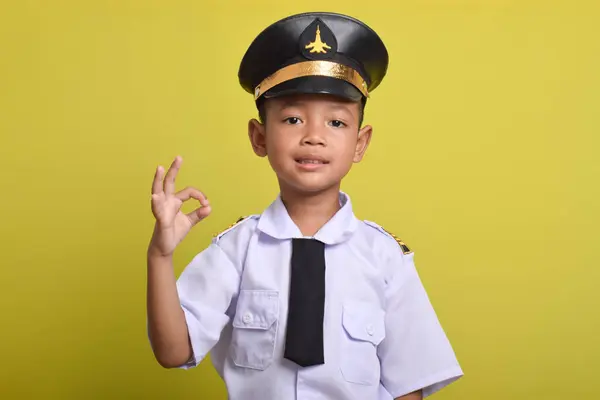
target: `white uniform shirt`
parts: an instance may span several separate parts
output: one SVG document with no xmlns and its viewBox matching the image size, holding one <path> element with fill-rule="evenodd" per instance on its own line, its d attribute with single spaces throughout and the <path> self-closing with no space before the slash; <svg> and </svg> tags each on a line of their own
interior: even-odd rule
<svg viewBox="0 0 600 400">
<path fill-rule="evenodd" d="M 349 197 L 340 192 L 341 210 L 313 237 L 325 243 L 326 277 L 326 296 L 324 314 L 324 365 L 302 368 L 283 358 L 290 282 L 291 238 L 303 238 L 279 197 L 260 215 L 248 217 L 214 239 L 208 248 L 196 256 L 184 270 L 177 282 L 178 291 L 188 326 L 194 357 L 184 368 L 194 367 L 210 352 L 214 366 L 224 380 L 230 400 L 389 400 L 422 388 L 426 397 L 462 376 L 462 371 L 419 278 L 413 262 L 413 254 L 404 254 L 399 244 L 378 225 L 357 219 L 354 215 Z"/>
</svg>

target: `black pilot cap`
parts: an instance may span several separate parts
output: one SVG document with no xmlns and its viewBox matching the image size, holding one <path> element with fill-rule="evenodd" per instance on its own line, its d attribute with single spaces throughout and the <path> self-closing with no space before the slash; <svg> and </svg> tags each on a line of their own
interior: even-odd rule
<svg viewBox="0 0 600 400">
<path fill-rule="evenodd" d="M 255 101 L 291 94 L 329 94 L 355 101 L 364 100 L 380 84 L 386 73 L 388 65 L 388 53 L 380 37 L 368 26 L 355 18 L 335 13 L 315 12 L 290 16 L 274 23 L 261 32 L 250 45 L 241 62 L 238 75 L 240 83 L 244 90 L 254 95 Z"/>
</svg>

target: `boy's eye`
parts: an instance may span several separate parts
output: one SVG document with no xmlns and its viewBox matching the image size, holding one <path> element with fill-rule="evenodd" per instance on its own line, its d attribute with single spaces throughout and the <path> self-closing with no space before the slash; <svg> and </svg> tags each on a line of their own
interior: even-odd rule
<svg viewBox="0 0 600 400">
<path fill-rule="evenodd" d="M 288 124 L 295 125 L 300 123 L 302 121 L 299 118 L 295 117 L 290 117 L 283 120 Z"/>
<path fill-rule="evenodd" d="M 343 122 L 338 120 L 332 120 L 331 122 L 330 120 L 330 125 L 336 128 L 340 128 L 345 126 L 347 125 Z"/>
</svg>

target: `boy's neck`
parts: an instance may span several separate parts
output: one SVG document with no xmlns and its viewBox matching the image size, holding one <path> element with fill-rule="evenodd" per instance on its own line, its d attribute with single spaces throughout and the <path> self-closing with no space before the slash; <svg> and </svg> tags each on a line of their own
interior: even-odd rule
<svg viewBox="0 0 600 400">
<path fill-rule="evenodd" d="M 324 191 L 316 193 L 303 193 L 292 190 L 281 190 L 281 197 L 284 204 L 290 217 L 304 236 L 312 237 L 333 217 L 340 208 L 339 197 L 339 186 L 330 188 Z"/>
</svg>

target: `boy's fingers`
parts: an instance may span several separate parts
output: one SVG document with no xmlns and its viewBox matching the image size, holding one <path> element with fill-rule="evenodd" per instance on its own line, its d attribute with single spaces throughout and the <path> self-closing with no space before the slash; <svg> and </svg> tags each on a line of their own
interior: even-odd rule
<svg viewBox="0 0 600 400">
<path fill-rule="evenodd" d="M 175 190 L 175 180 L 182 161 L 181 157 L 177 156 L 171 165 L 167 173 L 166 177 L 164 181 L 164 190 L 167 195 L 173 194 Z"/>
<path fill-rule="evenodd" d="M 188 187 L 175 194 L 175 198 L 176 197 L 183 202 L 188 200 L 191 198 L 198 200 L 202 206 L 208 206 L 209 203 L 207 197 L 199 190 L 193 187 Z"/>
<path fill-rule="evenodd" d="M 208 204 L 208 206 L 204 206 L 197 209 L 187 214 L 186 214 L 192 224 L 192 226 L 196 224 L 207 217 L 211 212 L 211 208 Z"/>
<path fill-rule="evenodd" d="M 152 186 L 152 194 L 158 194 L 162 193 L 163 189 L 162 181 L 164 174 L 164 169 L 162 166 L 158 166 L 155 172 L 154 178 Z"/>
</svg>

